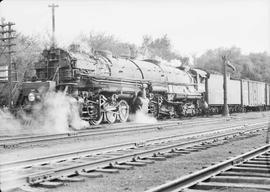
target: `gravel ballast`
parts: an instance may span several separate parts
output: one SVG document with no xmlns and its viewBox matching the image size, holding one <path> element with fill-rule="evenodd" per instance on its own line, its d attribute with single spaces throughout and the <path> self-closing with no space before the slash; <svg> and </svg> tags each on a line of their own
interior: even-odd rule
<svg viewBox="0 0 270 192">
<path fill-rule="evenodd" d="M 214 163 L 218 163 L 227 159 L 249 151 L 265 144 L 266 136 L 264 134 L 231 142 L 226 144 L 210 148 L 206 150 L 168 159 L 165 161 L 159 161 L 144 167 L 137 167 L 133 170 L 126 170 L 128 171 L 121 170 L 119 174 L 104 174 L 103 178 L 88 179 L 84 182 L 80 183 L 66 183 L 65 186 L 50 190 L 53 192 L 66 192 L 79 191 L 83 192 L 90 191 L 100 192 L 107 191 L 115 192 L 130 191 L 135 192 L 144 191 L 152 187 L 160 185 L 168 181 L 170 181 L 195 171 L 197 171 Z"/>
</svg>

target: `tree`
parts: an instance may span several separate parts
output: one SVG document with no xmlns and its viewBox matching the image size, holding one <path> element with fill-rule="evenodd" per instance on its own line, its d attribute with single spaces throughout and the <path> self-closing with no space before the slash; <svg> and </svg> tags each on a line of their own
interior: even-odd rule
<svg viewBox="0 0 270 192">
<path fill-rule="evenodd" d="M 162 37 L 154 39 L 151 36 L 147 35 L 143 36 L 143 40 L 142 44 L 140 48 L 140 53 L 145 57 L 149 59 L 155 59 L 158 57 L 167 61 L 170 61 L 174 59 L 181 59 L 180 55 L 176 54 L 173 50 L 172 52 L 172 45 L 170 40 L 166 34 L 162 36 Z"/>
<path fill-rule="evenodd" d="M 31 77 L 35 72 L 34 71 L 34 63 L 38 60 L 39 56 L 43 49 L 41 41 L 36 37 L 25 36 L 25 35 L 19 33 L 17 36 L 15 43 L 16 43 L 15 53 L 13 61 L 15 64 L 17 69 L 18 79 L 20 82 L 28 73 Z"/>
<path fill-rule="evenodd" d="M 34 68 L 34 63 L 37 61 L 40 54 L 42 50 L 41 41 L 37 38 L 39 37 L 34 37 L 26 36 L 20 33 L 17 33 L 16 36 L 14 50 L 15 52 L 12 57 L 13 68 L 12 71 L 13 76 L 13 81 L 18 80 L 16 81 L 21 82 L 24 80 L 25 76 L 31 76 L 35 73 Z M 8 92 L 7 84 L 2 84 L 2 86 L 0 86 L 0 99 L 1 101 L 3 98 L 7 98 L 3 100 L 6 100 L 7 100 Z M 7 63 L 2 59 L 3 63 L 0 64 L 2 65 L 7 65 Z M 14 78 L 16 73 L 17 79 Z M 4 57 L 2 54 L 2 58 Z"/>
<path fill-rule="evenodd" d="M 122 42 L 114 37 L 113 35 L 109 35 L 105 33 L 96 33 L 90 32 L 89 34 L 85 35 L 85 34 L 80 36 L 78 41 L 77 41 L 70 45 L 68 49 L 71 51 L 82 51 L 93 53 L 94 50 L 106 50 L 111 51 L 113 55 L 118 56 L 126 56 L 135 57 L 137 54 L 137 48 L 135 44 L 128 43 L 126 42 Z"/>
<path fill-rule="evenodd" d="M 252 53 L 248 55 L 242 54 L 240 48 L 233 47 L 229 49 L 220 48 L 212 50 L 207 51 L 197 59 L 197 62 L 195 67 L 203 69 L 211 72 L 212 71 L 222 73 L 222 63 L 220 59 L 221 55 L 228 54 L 231 62 L 236 68 L 237 70 L 231 74 L 232 77 L 237 78 L 247 79 L 259 81 L 263 81 L 270 82 L 270 76 L 269 78 L 270 68 L 270 56 L 266 53 Z"/>
</svg>

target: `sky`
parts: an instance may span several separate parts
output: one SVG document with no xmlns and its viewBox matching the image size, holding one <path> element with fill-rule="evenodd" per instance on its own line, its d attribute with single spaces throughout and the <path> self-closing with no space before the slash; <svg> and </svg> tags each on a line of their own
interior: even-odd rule
<svg viewBox="0 0 270 192">
<path fill-rule="evenodd" d="M 141 45 L 143 35 L 150 35 L 156 38 L 161 36 L 167 34 L 171 41 L 175 51 L 181 54 L 200 54 L 209 49 L 214 49 L 220 47 L 230 47 L 235 46 L 240 48 L 245 53 L 266 51 L 270 54 L 270 0 L 53 0 L 3 0 L 0 4 L 0 17 L 4 17 L 8 21 L 16 22 L 15 29 L 20 32 L 26 35 L 40 35 L 46 37 L 51 33 L 51 10 L 47 5 L 54 3 L 60 5 L 56 10 L 56 38 L 59 46 L 66 46 L 77 39 L 80 34 L 86 34 L 90 32 L 103 32 L 113 35 L 122 41 Z"/>
</svg>

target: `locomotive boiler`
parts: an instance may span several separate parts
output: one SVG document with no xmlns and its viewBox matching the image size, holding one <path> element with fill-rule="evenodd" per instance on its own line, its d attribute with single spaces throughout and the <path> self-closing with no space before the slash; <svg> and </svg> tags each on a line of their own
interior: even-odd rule
<svg viewBox="0 0 270 192">
<path fill-rule="evenodd" d="M 114 123 L 116 121 L 124 122 L 128 120 L 129 115 L 132 110 L 132 102 L 137 92 L 143 89 L 146 91 L 149 101 L 149 112 L 153 113 L 156 117 L 175 117 L 189 115 L 195 115 L 198 111 L 198 102 L 202 96 L 202 92 L 200 89 L 202 86 L 202 80 L 199 80 L 200 76 L 193 69 L 193 73 L 183 69 L 169 66 L 155 60 L 138 60 L 125 57 L 115 57 L 108 51 L 96 51 L 92 54 L 79 52 L 71 53 L 59 48 L 51 48 L 42 52 L 39 62 L 35 63 L 36 77 L 33 82 L 24 82 L 23 85 L 27 85 L 28 88 L 32 86 L 46 82 L 55 82 L 56 90 L 67 90 L 68 94 L 76 98 L 81 105 L 80 112 L 81 118 L 87 121 L 91 124 L 98 124 L 102 122 Z M 29 99 L 29 95 L 21 94 L 21 101 Z M 29 94 L 29 91 L 24 93 Z"/>
</svg>

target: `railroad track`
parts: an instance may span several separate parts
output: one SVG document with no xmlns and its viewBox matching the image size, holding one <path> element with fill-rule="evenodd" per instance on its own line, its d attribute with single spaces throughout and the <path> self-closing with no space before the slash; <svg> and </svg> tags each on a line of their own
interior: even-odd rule
<svg viewBox="0 0 270 192">
<path fill-rule="evenodd" d="M 100 173 L 115 173 L 119 171 L 119 169 L 130 169 L 134 166 L 144 166 L 149 163 L 153 163 L 156 161 L 164 160 L 171 157 L 207 149 L 207 148 L 224 144 L 233 140 L 250 137 L 258 134 L 258 130 L 262 130 L 267 129 L 267 122 L 262 123 L 258 123 L 245 127 L 241 126 L 228 129 L 222 129 L 219 131 L 214 131 L 203 134 L 189 134 L 190 139 L 187 141 L 175 137 L 171 138 L 166 137 L 162 138 L 158 138 L 139 143 L 132 143 L 102 148 L 86 151 L 79 151 L 72 153 L 52 156 L 40 158 L 1 164 L 1 183 L 4 191 L 5 190 L 11 189 L 19 187 L 24 188 L 29 186 L 34 186 L 53 187 L 61 185 L 65 182 L 76 181 L 80 181 L 84 180 L 84 177 L 99 177 L 103 175 Z"/>
<path fill-rule="evenodd" d="M 165 184 L 149 190 L 146 192 L 163 192 L 190 191 L 194 192 L 199 191 L 199 192 L 212 190 L 219 191 L 217 190 L 224 191 L 225 188 L 230 191 L 234 188 L 242 189 L 241 190 L 246 192 L 246 189 L 250 189 L 254 191 L 261 190 L 265 190 L 270 191 L 270 145 L 268 144 L 251 151 L 220 163 L 191 174 L 180 178 Z"/>
<path fill-rule="evenodd" d="M 54 134 L 40 135 L 30 136 L 14 137 L 0 138 L 0 147 L 7 148 L 12 148 L 20 146 L 44 142 L 55 141 L 66 140 L 70 139 L 87 137 L 94 136 L 105 135 L 134 132 L 144 131 L 151 130 L 156 130 L 167 129 L 165 130 L 174 129 L 181 129 L 200 124 L 201 125 L 210 125 L 214 123 L 220 123 L 228 121 L 235 123 L 239 122 L 241 125 L 245 119 L 239 118 L 239 119 L 217 118 L 219 119 L 208 119 L 203 121 L 200 119 L 196 121 L 188 122 L 190 121 L 180 121 L 164 122 L 153 124 L 134 125 L 129 125 L 125 127 L 116 127 L 100 129 L 100 128 L 82 130 L 74 132 L 66 133 Z M 246 120 L 245 124 L 246 123 L 253 123 L 253 121 L 257 121 L 257 119 Z M 265 120 L 268 118 L 266 117 L 260 119 Z"/>
</svg>

